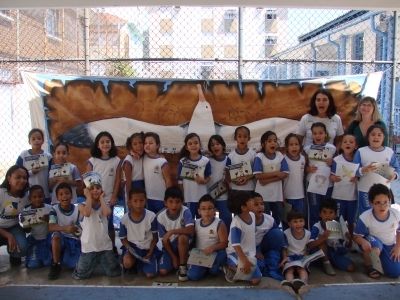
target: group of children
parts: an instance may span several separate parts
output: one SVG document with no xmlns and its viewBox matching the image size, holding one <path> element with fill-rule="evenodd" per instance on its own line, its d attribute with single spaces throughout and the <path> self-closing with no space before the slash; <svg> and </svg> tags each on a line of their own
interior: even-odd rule
<svg viewBox="0 0 400 300">
<path fill-rule="evenodd" d="M 178 280 L 199 280 L 207 274 L 217 274 L 223 270 L 227 281 L 245 280 L 257 285 L 263 276 L 268 276 L 296 289 L 307 283 L 308 266 L 292 263 L 319 249 L 323 250 L 322 264 L 327 275 L 336 275 L 333 266 L 341 270 L 352 271 L 356 268 L 346 254 L 354 241 L 360 246 L 369 277 L 376 278 L 381 275 L 372 265 L 369 253 L 373 252 L 381 258 L 384 274 L 393 277 L 400 276 L 400 212 L 390 206 L 392 197 L 386 185 L 398 176 L 398 162 L 392 150 L 383 146 L 384 130 L 376 125 L 369 127 L 367 134 L 369 146 L 358 149 L 353 135 L 345 134 L 342 139 L 339 151 L 329 143 L 325 124 L 316 122 L 311 127 L 313 142 L 303 148 L 301 139 L 295 134 L 289 134 L 285 139 L 285 149 L 281 152 L 277 134 L 269 130 L 261 136 L 259 153 L 249 149 L 250 131 L 246 126 L 237 126 L 234 135 L 238 147 L 230 153 L 225 154 L 225 142 L 219 134 L 211 136 L 208 143 L 209 156 L 203 154 L 199 136 L 195 133 L 188 134 L 184 140 L 177 171 L 178 186 L 174 185 L 168 161 L 159 153 L 160 139 L 157 133 L 135 133 L 127 139 L 126 147 L 129 152 L 123 161 L 119 159 L 113 137 L 106 131 L 99 133 L 95 139 L 86 171 L 97 174 L 98 178 L 84 185 L 77 167 L 67 161 L 68 145 L 62 144 L 55 145 L 53 157 L 41 149 L 44 139 L 43 131 L 34 128 L 29 134 L 30 149 L 21 153 L 16 165 L 9 169 L 0 190 L 0 244 L 8 244 L 11 265 L 21 264 L 21 256 L 26 256 L 26 267 L 33 268 L 51 265 L 49 279 L 57 279 L 63 266 L 74 269 L 73 278 L 84 279 L 99 271 L 109 276 L 121 275 L 121 267 L 116 255 L 113 208 L 117 203 L 122 183 L 127 212 L 121 219 L 119 234 L 123 247 L 122 266 L 124 270 L 136 268 L 150 278 L 178 270 Z M 26 242 L 16 216 L 24 209 L 44 208 L 49 218 L 39 225 L 33 226 Z M 326 223 L 334 220 L 341 215 L 350 230 L 344 239 L 332 239 Z M 212 267 L 187 263 L 192 248 L 198 249 L 206 257 L 213 256 Z M 375 184 L 367 174 L 376 174 L 379 164 L 385 164 L 394 170 L 383 184 Z M 28 170 L 24 167 L 35 154 L 47 157 L 49 164 L 44 167 L 35 167 Z M 54 172 L 60 165 L 67 166 L 67 177 Z M 76 195 L 83 192 L 86 201 L 77 205 Z M 348 172 L 350 163 L 357 164 L 352 173 L 345 178 L 342 174 Z M 305 189 L 312 181 L 317 182 L 317 189 Z M 346 179 L 346 185 L 338 184 Z"/>
</svg>

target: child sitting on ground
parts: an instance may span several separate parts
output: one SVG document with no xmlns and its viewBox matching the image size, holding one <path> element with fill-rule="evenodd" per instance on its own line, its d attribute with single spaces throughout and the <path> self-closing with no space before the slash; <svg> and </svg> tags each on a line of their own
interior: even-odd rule
<svg viewBox="0 0 400 300">
<path fill-rule="evenodd" d="M 323 200 L 320 205 L 319 214 L 321 220 L 311 227 L 311 239 L 313 240 L 309 245 L 309 249 L 317 248 L 322 249 L 325 255 L 323 258 L 323 268 L 325 273 L 332 276 L 337 275 L 332 265 L 340 270 L 351 272 L 355 270 L 352 260 L 345 255 L 349 252 L 347 248 L 350 244 L 348 241 L 346 244 L 346 239 L 349 241 L 350 237 L 349 233 L 344 239 L 333 239 L 329 238 L 331 232 L 326 227 L 326 223 L 329 221 L 333 221 L 336 219 L 337 205 L 334 200 Z"/>
<path fill-rule="evenodd" d="M 119 276 L 121 272 L 120 266 L 118 260 L 114 254 L 111 240 L 108 234 L 108 218 L 112 211 L 103 198 L 104 194 L 101 184 L 101 179 L 100 174 L 93 172 L 90 179 L 90 185 L 84 189 L 84 194 L 86 198 L 86 202 L 79 205 L 79 212 L 82 217 L 80 224 L 82 228 L 81 243 L 82 248 L 80 257 L 72 276 L 76 280 L 90 278 L 94 272 L 99 266 L 105 275 L 111 277 Z"/>
<path fill-rule="evenodd" d="M 200 280 L 208 273 L 216 276 L 220 271 L 221 267 L 226 264 L 226 249 L 228 242 L 228 236 L 226 227 L 223 221 L 216 217 L 215 216 L 216 209 L 215 200 L 210 195 L 206 194 L 200 198 L 198 204 L 199 205 L 198 212 L 201 217 L 200 219 L 196 219 L 195 228 L 196 248 L 200 249 L 204 254 L 208 255 L 216 252 L 216 256 L 212 267 L 208 268 L 203 266 L 194 265 L 190 265 L 188 271 L 188 278 L 191 280 Z"/>
<path fill-rule="evenodd" d="M 53 258 L 51 267 L 47 279 L 54 280 L 59 277 L 61 270 L 61 265 L 67 268 L 71 269 L 75 268 L 77 262 L 78 262 L 81 250 L 81 246 L 80 239 L 81 229 L 79 226 L 79 208 L 72 203 L 73 195 L 73 191 L 70 185 L 66 182 L 62 182 L 56 188 L 55 193 L 58 204 L 53 205 L 53 210 L 50 214 L 49 219 L 49 231 L 53 232 L 51 241 Z"/>
<path fill-rule="evenodd" d="M 381 276 L 380 272 L 372 267 L 371 252 L 374 252 L 380 259 L 384 274 L 390 277 L 395 278 L 400 276 L 400 212 L 394 208 L 391 208 L 391 196 L 389 188 L 382 184 L 374 184 L 368 192 L 368 196 L 371 208 L 362 213 L 357 221 L 354 233 L 354 240 L 361 248 L 363 252 L 364 264 L 366 268 L 368 276 L 375 279 Z"/>
<path fill-rule="evenodd" d="M 157 261 L 155 252 L 158 239 L 156 217 L 155 213 L 146 209 L 146 195 L 144 189 L 132 187 L 129 192 L 127 203 L 128 211 L 122 218 L 120 224 L 119 236 L 124 247 L 122 262 L 125 269 L 131 269 L 136 265 L 139 271 L 143 272 L 147 278 L 151 278 L 157 275 Z"/>
<path fill-rule="evenodd" d="M 162 240 L 162 255 L 159 264 L 159 271 L 160 275 L 166 275 L 171 271 L 179 267 L 178 278 L 181 281 L 187 281 L 187 264 L 189 247 L 190 241 L 194 233 L 194 221 L 189 209 L 185 206 L 183 206 L 183 195 L 181 190 L 177 187 L 170 187 L 166 189 L 164 200 L 165 208 L 157 214 L 157 219 L 159 236 Z"/>
<path fill-rule="evenodd" d="M 256 230 L 256 219 L 254 213 L 250 211 L 253 202 L 252 193 L 247 191 L 235 191 L 230 194 L 228 200 L 228 208 L 235 215 L 232 221 L 228 238 L 227 259 L 227 266 L 224 267 L 225 279 L 229 282 L 234 282 L 240 273 L 243 275 L 239 277 L 247 277 L 249 282 L 253 285 L 256 285 L 260 283 L 262 275 L 256 261 L 256 238 L 255 234 Z"/>
</svg>

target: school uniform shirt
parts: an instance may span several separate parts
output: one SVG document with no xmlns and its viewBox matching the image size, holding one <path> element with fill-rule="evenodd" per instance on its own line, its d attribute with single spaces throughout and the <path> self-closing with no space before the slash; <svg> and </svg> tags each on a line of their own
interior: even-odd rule
<svg viewBox="0 0 400 300">
<path fill-rule="evenodd" d="M 267 214 L 266 215 L 264 212 L 262 221 L 258 225 L 256 222 L 256 233 L 255 231 L 256 239 L 256 244 L 257 246 L 260 245 L 266 233 L 268 233 L 272 228 L 276 228 L 278 226 L 276 226 L 274 218 L 271 215 Z"/>
<path fill-rule="evenodd" d="M 243 162 L 247 162 L 251 166 L 253 166 L 254 160 L 256 154 L 253 150 L 249 149 L 248 149 L 246 153 L 242 154 L 239 154 L 236 148 L 235 150 L 230 153 L 229 152 L 228 158 L 226 162 L 226 166 L 228 166 L 238 164 Z M 234 190 L 238 190 L 253 191 L 255 186 L 254 180 L 250 179 L 245 185 L 238 185 L 233 182 L 230 183 L 230 188 Z"/>
<path fill-rule="evenodd" d="M 322 225 L 321 222 L 322 221 L 319 221 L 312 226 L 311 231 L 311 240 L 315 240 L 318 239 L 319 236 L 324 234 L 325 230 Z M 333 248 L 342 247 L 344 246 L 344 240 L 334 239 L 328 239 L 327 238 L 326 243 L 328 246 Z"/>
<path fill-rule="evenodd" d="M 213 221 L 209 224 L 208 225 L 204 225 L 203 226 L 202 219 L 196 219 L 195 224 L 196 248 L 200 249 L 204 249 L 213 245 L 214 245 L 219 242 L 218 230 L 220 225 L 222 221 L 219 218 L 215 217 Z"/>
<path fill-rule="evenodd" d="M 24 166 L 27 164 L 27 160 L 30 157 L 37 155 L 43 155 L 47 158 L 48 162 L 48 166 L 46 167 L 41 168 L 39 172 L 35 174 L 32 173 L 32 171 L 29 171 L 29 185 L 31 186 L 36 185 L 40 185 L 43 189 L 45 194 L 45 198 L 50 198 L 50 194 L 48 182 L 49 176 L 49 170 L 50 162 L 52 158 L 51 154 L 42 150 L 41 153 L 37 154 L 32 154 L 32 150 L 30 149 L 28 150 L 24 150 L 19 156 L 16 163 L 19 166 Z"/>
<path fill-rule="evenodd" d="M 84 216 L 80 223 L 82 228 L 81 243 L 82 253 L 98 252 L 112 250 L 112 243 L 110 238 L 108 234 L 108 217 L 101 215 L 101 209 L 100 204 L 98 208 L 92 208 L 91 213 L 89 217 Z"/>
<path fill-rule="evenodd" d="M 372 208 L 366 211 L 360 215 L 358 220 L 354 231 L 354 235 L 367 236 L 371 236 L 375 237 L 381 241 L 384 245 L 391 246 L 396 243 L 396 236 L 400 229 L 400 213 L 397 209 L 390 207 L 388 214 L 389 214 L 387 219 L 383 221 L 377 219 L 374 214 Z"/>
<path fill-rule="evenodd" d="M 254 213 L 250 212 L 251 219 L 250 223 L 247 223 L 241 219 L 239 215 L 235 215 L 232 221 L 228 238 L 228 246 L 226 250 L 227 254 L 235 253 L 234 246 L 240 246 L 247 257 L 255 257 L 256 253 L 256 224 L 255 217 Z"/>
<path fill-rule="evenodd" d="M 48 229 L 48 221 L 44 223 L 36 224 L 31 227 L 30 235 L 36 240 L 41 240 L 46 239 L 49 232 Z M 43 210 L 44 214 L 49 216 L 52 212 L 53 211 L 53 207 L 52 206 L 48 204 L 44 204 L 41 208 Z M 24 211 L 28 211 L 32 209 L 35 209 L 30 205 L 29 205 L 25 207 Z"/>
<path fill-rule="evenodd" d="M 212 172 L 210 180 L 207 185 L 208 189 L 218 182 L 224 180 L 225 178 L 225 173 L 228 156 L 224 156 L 224 158 L 220 160 L 216 159 L 217 158 L 211 157 L 209 159 L 210 163 Z M 227 192 L 218 197 L 218 198 L 214 200 L 219 201 L 227 200 L 228 198 L 228 194 Z"/>
<path fill-rule="evenodd" d="M 91 164 L 93 171 L 99 173 L 101 176 L 102 189 L 104 192 L 104 199 L 107 204 L 110 202 L 113 193 L 116 175 L 117 169 L 120 163 L 120 158 L 116 156 L 106 159 L 92 157 L 87 161 Z"/>
<path fill-rule="evenodd" d="M 76 182 L 82 180 L 80 173 L 78 169 L 75 165 L 71 163 L 67 163 L 67 165 L 70 171 L 69 179 L 70 179 Z M 59 203 L 59 202 L 56 196 L 56 190 L 59 184 L 57 184 L 52 188 L 51 199 L 51 204 L 53 205 Z M 75 186 L 71 186 L 72 192 L 72 203 L 75 204 L 77 200 L 77 192 L 76 194 L 77 187 Z M 50 166 L 49 175 L 49 179 L 54 178 L 52 171 L 55 167 L 56 169 L 58 165 L 53 164 Z"/>
<path fill-rule="evenodd" d="M 197 160 L 193 160 L 185 158 L 180 159 L 178 166 L 178 183 L 183 185 L 183 189 L 184 197 L 186 203 L 197 203 L 201 197 L 207 193 L 207 185 L 203 184 L 199 184 L 194 180 L 187 179 L 183 177 L 182 171 L 184 164 L 189 164 L 197 167 L 197 170 L 202 170 L 203 176 L 205 178 L 210 177 L 211 173 L 211 167 L 208 157 L 202 156 Z"/>
<path fill-rule="evenodd" d="M 159 237 L 162 238 L 165 234 L 167 232 L 174 229 L 184 228 L 190 226 L 194 226 L 194 221 L 190 211 L 186 206 L 182 206 L 182 207 L 179 213 L 176 217 L 172 217 L 168 212 L 167 208 L 165 208 L 158 213 L 157 218 L 157 222 Z M 172 242 L 176 239 L 177 235 L 174 234 L 170 236 L 170 241 Z"/>
<path fill-rule="evenodd" d="M 55 204 L 54 206 L 53 204 L 53 209 L 50 213 L 49 218 L 49 224 L 57 224 L 61 226 L 76 225 L 80 224 L 79 223 L 79 215 L 80 217 L 78 206 L 73 204 L 70 205 L 70 209 L 69 210 L 65 210 L 61 208 L 60 204 Z M 79 239 L 79 237 L 78 237 L 72 233 L 61 232 L 62 235 L 68 237 L 68 238 Z"/>
<path fill-rule="evenodd" d="M 329 158 L 333 158 L 336 151 L 336 147 L 331 144 L 327 143 L 325 144 L 319 145 L 311 144 L 304 147 L 304 151 L 307 155 L 308 157 L 310 166 L 317 166 L 315 167 L 322 166 L 328 167 L 330 168 L 324 160 Z M 307 175 L 307 181 L 309 181 L 311 176 L 312 176 L 312 172 Z M 329 187 L 333 186 L 333 182 L 329 182 Z"/>
<path fill-rule="evenodd" d="M 0 188 L 0 228 L 10 228 L 18 224 L 19 221 L 17 216 L 21 213 L 25 206 L 29 204 L 27 192 L 23 197 L 17 197 L 11 196 L 5 188 Z"/>
<path fill-rule="evenodd" d="M 289 156 L 285 155 L 285 160 L 288 166 L 289 174 L 284 180 L 283 189 L 283 194 L 285 199 L 304 199 L 305 195 L 304 188 L 304 177 L 305 163 L 305 159 L 304 155 L 300 154 L 299 159 L 293 161 Z"/>
<path fill-rule="evenodd" d="M 362 167 L 370 165 L 372 163 L 383 163 L 388 164 L 395 169 L 395 172 L 398 179 L 399 169 L 399 164 L 397 158 L 392 149 L 388 147 L 384 147 L 382 151 L 377 151 L 373 150 L 368 146 L 360 148 L 357 151 L 352 162 L 360 164 L 359 170 L 356 175 L 360 176 L 358 186 L 358 190 L 364 192 L 368 192 L 371 185 L 366 184 L 368 180 L 369 173 L 363 174 L 359 174 Z M 390 188 L 390 183 L 383 181 L 382 183 L 386 185 Z"/>
<path fill-rule="evenodd" d="M 143 169 L 145 185 L 146 194 L 148 199 L 157 200 L 163 201 L 166 188 L 166 186 L 162 171 L 162 168 L 168 163 L 166 159 L 162 157 L 158 156 L 154 158 L 149 156 L 145 155 L 143 159 Z"/>
<path fill-rule="evenodd" d="M 131 165 L 133 173 L 132 174 L 132 182 L 136 181 L 140 181 L 144 180 L 143 167 L 143 157 L 141 157 L 138 159 L 133 158 L 129 153 L 125 158 L 123 162 L 123 164 L 127 163 L 127 164 Z"/>
<path fill-rule="evenodd" d="M 340 116 L 336 114 L 330 118 L 326 117 L 325 118 L 321 118 L 317 116 L 313 116 L 308 114 L 302 116 L 301 120 L 299 122 L 298 128 L 296 134 L 300 135 L 304 137 L 303 142 L 304 147 L 313 143 L 311 128 L 312 124 L 318 122 L 322 122 L 326 127 L 330 144 L 334 144 L 334 140 L 336 136 L 340 136 L 344 134 L 342 122 Z"/>
<path fill-rule="evenodd" d="M 119 238 L 122 239 L 126 238 L 130 243 L 134 244 L 137 248 L 145 250 L 149 250 L 153 237 L 153 233 L 157 233 L 157 228 L 156 215 L 151 211 L 145 209 L 142 216 L 141 220 L 137 221 L 132 219 L 130 213 L 126 213 L 121 219 L 120 223 Z"/>
<path fill-rule="evenodd" d="M 357 199 L 357 186 L 355 182 L 349 182 L 348 184 L 344 185 L 343 184 L 338 186 L 334 183 L 333 189 L 332 196 L 333 199 L 342 200 L 346 200 L 353 201 Z M 353 163 L 353 161 L 349 161 L 341 154 L 335 157 L 334 156 L 333 163 L 331 169 L 332 170 L 332 174 L 336 175 L 337 167 L 338 163 L 339 164 Z M 338 190 L 341 189 L 340 196 L 337 196 Z"/>
<path fill-rule="evenodd" d="M 272 172 L 276 171 L 287 172 L 289 171 L 288 166 L 284 157 L 278 150 L 272 157 L 265 156 L 267 155 L 261 152 L 256 155 L 254 162 L 253 170 L 253 174 L 259 174 Z M 273 182 L 263 185 L 257 180 L 255 191 L 261 195 L 266 202 L 283 202 L 283 193 L 282 182 L 281 180 Z"/>
<path fill-rule="evenodd" d="M 311 236 L 311 232 L 306 229 L 304 229 L 304 234 L 302 238 L 298 239 L 294 237 L 290 228 L 289 228 L 284 231 L 286 246 L 288 252 L 288 256 L 295 255 L 306 255 L 307 249 L 307 245 L 311 240 L 312 242 Z"/>
</svg>

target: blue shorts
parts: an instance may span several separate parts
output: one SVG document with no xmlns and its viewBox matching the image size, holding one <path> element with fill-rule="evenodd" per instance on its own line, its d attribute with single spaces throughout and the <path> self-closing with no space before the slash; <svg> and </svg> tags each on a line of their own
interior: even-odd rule
<svg viewBox="0 0 400 300">
<path fill-rule="evenodd" d="M 25 262 L 26 267 L 31 269 L 45 267 L 51 265 L 52 258 L 51 251 L 51 235 L 49 234 L 46 238 L 41 240 L 37 240 L 30 235 L 27 239 L 28 241 L 28 247 Z"/>
<path fill-rule="evenodd" d="M 372 247 L 374 248 L 378 248 L 380 251 L 380 258 L 383 270 L 384 270 L 384 274 L 388 276 L 389 277 L 396 278 L 400 276 L 400 262 L 398 261 L 394 261 L 391 257 L 391 252 L 394 246 L 395 245 L 386 245 L 382 243 L 379 239 L 373 236 L 367 236 L 366 239 L 370 242 Z"/>
<path fill-rule="evenodd" d="M 165 207 L 164 202 L 165 201 L 161 200 L 148 199 L 147 202 L 147 209 L 155 213 L 156 214 L 160 211 Z"/>
<path fill-rule="evenodd" d="M 367 210 L 371 208 L 368 197 L 368 192 L 364 192 L 360 191 L 358 193 L 358 215 L 360 215 Z"/>
<path fill-rule="evenodd" d="M 238 259 L 236 253 L 232 253 L 227 255 L 227 264 L 228 266 L 233 268 L 237 268 L 238 264 Z M 255 268 L 252 275 L 251 276 L 250 280 L 259 279 L 263 278 L 262 277 L 262 274 L 259 268 L 258 264 L 256 264 Z"/>
<path fill-rule="evenodd" d="M 357 211 L 357 201 L 355 200 L 337 200 L 338 207 L 339 213 L 338 212 L 339 217 L 341 215 L 345 221 L 349 224 L 354 224 Z"/>
<path fill-rule="evenodd" d="M 303 198 L 299 199 L 286 199 L 287 203 L 288 203 L 292 206 L 292 210 L 294 210 L 298 212 L 305 213 L 305 199 Z"/>
<path fill-rule="evenodd" d="M 345 271 L 347 271 L 352 264 L 353 266 L 353 263 L 351 259 L 346 256 L 348 252 L 346 248 L 342 247 L 335 249 L 331 247 L 328 247 L 328 256 L 329 260 L 332 264 L 334 266 L 340 270 Z"/>
<path fill-rule="evenodd" d="M 157 260 L 156 253 L 157 249 L 155 247 L 155 249 L 149 263 L 146 263 L 136 258 L 135 259 L 135 264 L 138 271 L 142 272 L 147 275 L 156 275 L 158 271 L 157 264 Z M 147 255 L 148 251 L 147 249 L 141 249 L 130 243 L 131 245 L 139 256 L 144 257 Z M 124 246 L 123 248 L 123 256 L 128 252 Z"/>
<path fill-rule="evenodd" d="M 76 265 L 79 259 L 81 252 L 81 243 L 79 239 L 72 238 L 64 235 L 58 232 L 54 232 L 52 235 L 52 238 L 56 236 L 60 236 L 61 248 L 61 264 L 65 267 L 71 269 L 75 268 Z"/>
</svg>

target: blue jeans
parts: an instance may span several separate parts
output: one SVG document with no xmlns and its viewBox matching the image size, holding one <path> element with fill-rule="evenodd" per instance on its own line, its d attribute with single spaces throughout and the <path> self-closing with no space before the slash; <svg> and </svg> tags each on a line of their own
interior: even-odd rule
<svg viewBox="0 0 400 300">
<path fill-rule="evenodd" d="M 21 257 L 26 256 L 28 244 L 25 232 L 23 230 L 19 225 L 15 225 L 15 226 L 8 228 L 3 228 L 3 230 L 5 230 L 12 234 L 16 241 L 19 249 L 19 251 L 16 250 L 10 253 L 10 252 L 7 246 L 7 250 L 11 257 Z M 4 237 L 0 237 L 0 246 L 3 245 L 8 245 L 8 241 Z"/>
<path fill-rule="evenodd" d="M 98 271 L 109 277 L 121 276 L 121 270 L 119 262 L 112 250 L 107 250 L 105 251 L 93 252 L 85 253 L 81 253 L 79 260 L 75 269 L 72 275 L 73 279 L 83 279 L 90 278 L 95 271 Z"/>
<path fill-rule="evenodd" d="M 225 249 L 221 250 L 218 250 L 217 253 L 213 266 L 210 268 L 194 265 L 190 265 L 188 271 L 187 275 L 189 279 L 189 280 L 196 281 L 201 279 L 205 277 L 208 271 L 209 274 L 216 275 L 220 273 L 220 271 L 221 267 L 225 265 L 227 257 Z"/>
</svg>

